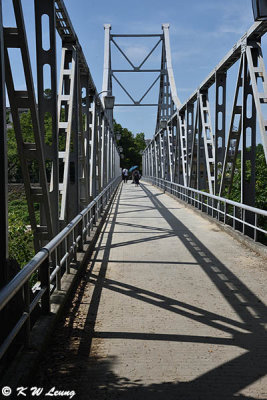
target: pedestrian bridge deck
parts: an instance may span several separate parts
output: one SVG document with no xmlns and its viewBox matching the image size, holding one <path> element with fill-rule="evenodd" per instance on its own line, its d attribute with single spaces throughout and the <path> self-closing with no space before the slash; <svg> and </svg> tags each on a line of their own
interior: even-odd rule
<svg viewBox="0 0 267 400">
<path fill-rule="evenodd" d="M 265 376 L 267 368 L 266 343 L 267 315 L 265 306 L 267 299 L 266 287 L 267 269 L 263 259 L 242 245 L 211 222 L 151 185 L 143 182 L 138 188 L 129 182 L 120 187 L 101 233 L 86 276 L 80 284 L 65 319 L 59 324 L 38 375 L 33 381 L 35 386 L 53 386 L 77 391 L 77 399 L 171 399 L 180 400 L 213 399 L 267 399 L 267 380 Z"/>
</svg>

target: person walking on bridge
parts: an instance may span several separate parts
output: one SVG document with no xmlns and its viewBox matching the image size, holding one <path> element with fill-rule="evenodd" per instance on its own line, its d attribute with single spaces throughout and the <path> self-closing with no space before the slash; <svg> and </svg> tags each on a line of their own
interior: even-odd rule
<svg viewBox="0 0 267 400">
<path fill-rule="evenodd" d="M 138 170 L 136 170 L 138 169 L 134 170 L 133 175 L 133 179 L 136 187 L 137 186 L 139 185 L 139 181 L 141 176 Z"/>
<path fill-rule="evenodd" d="M 128 176 L 128 169 L 126 168 L 125 167 L 122 171 L 122 178 L 125 184 L 126 182 L 127 184 Z"/>
</svg>

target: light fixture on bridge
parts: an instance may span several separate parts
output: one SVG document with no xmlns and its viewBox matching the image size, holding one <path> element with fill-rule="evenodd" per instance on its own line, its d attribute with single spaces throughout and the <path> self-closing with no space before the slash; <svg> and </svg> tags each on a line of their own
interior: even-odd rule
<svg viewBox="0 0 267 400">
<path fill-rule="evenodd" d="M 254 17 L 254 20 L 257 21 L 267 20 L 267 0 L 252 0 L 252 5 Z"/>
<path fill-rule="evenodd" d="M 104 101 L 105 109 L 110 110 L 112 110 L 114 108 L 115 100 L 115 96 L 110 95 L 106 95 L 105 97 L 104 95 Z"/>
<path fill-rule="evenodd" d="M 121 134 L 117 133 L 119 134 L 116 134 L 116 139 L 118 142 L 121 138 Z"/>
<path fill-rule="evenodd" d="M 111 91 L 107 90 L 105 90 L 98 93 L 96 95 L 98 104 L 100 104 L 100 97 L 99 99 L 100 94 L 104 93 L 108 93 L 107 94 L 106 96 L 103 96 L 104 100 L 104 105 L 106 110 L 112 110 L 114 108 L 115 100 L 115 96 L 112 96 Z"/>
<path fill-rule="evenodd" d="M 123 152 L 123 148 L 121 147 L 118 148 L 120 152 L 121 154 Z"/>
<path fill-rule="evenodd" d="M 160 120 L 160 124 L 159 125 L 160 129 L 166 129 L 167 127 L 167 121 L 165 120 Z"/>
</svg>

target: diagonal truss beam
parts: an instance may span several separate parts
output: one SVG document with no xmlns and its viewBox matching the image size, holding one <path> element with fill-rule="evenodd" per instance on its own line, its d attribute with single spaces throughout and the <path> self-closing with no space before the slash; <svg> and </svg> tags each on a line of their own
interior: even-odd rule
<svg viewBox="0 0 267 400">
<path fill-rule="evenodd" d="M 257 128 L 259 132 L 266 162 L 267 162 L 267 121 L 264 114 L 267 102 L 267 76 L 261 46 L 261 38 L 267 31 L 267 21 L 262 21 L 254 24 L 242 37 L 192 94 L 186 102 L 182 104 L 177 97 L 170 57 L 169 37 L 168 24 L 163 25 L 164 38 L 163 42 L 161 70 L 167 72 L 161 74 L 156 131 L 152 143 L 164 145 L 161 154 L 169 154 L 165 170 L 169 171 L 169 178 L 180 184 L 200 190 L 208 190 L 212 194 L 223 196 L 230 195 L 237 166 L 240 158 L 241 181 L 240 186 L 241 202 L 254 207 L 256 199 L 256 162 Z M 226 137 L 226 106 L 227 71 L 240 59 L 240 66 L 236 85 L 236 89 L 229 129 Z M 215 90 L 214 124 L 209 104 L 209 91 L 212 86 Z M 250 216 L 248 211 L 245 220 L 250 223 Z M 159 143 L 159 137 L 167 138 L 163 142 Z M 173 152 L 169 149 L 173 140 Z M 146 170 L 153 171 L 149 164 Z M 173 129 L 177 125 L 176 135 Z"/>
<path fill-rule="evenodd" d="M 152 49 L 143 60 L 140 64 L 139 66 L 135 66 L 125 53 L 117 43 L 114 39 L 114 35 L 111 35 L 110 41 L 111 39 L 111 41 L 116 47 L 123 56 L 132 67 L 134 72 L 142 72 L 141 68 L 149 58 L 162 41 L 162 39 L 161 35 L 156 35 L 159 36 L 160 36 L 160 38 L 158 42 L 156 43 Z M 136 35 L 127 35 L 127 37 L 133 37 Z M 140 35 L 141 37 L 143 36 L 141 35 Z"/>
<path fill-rule="evenodd" d="M 119 51 L 124 57 L 132 67 L 134 71 L 136 68 L 129 58 L 127 56 L 120 47 L 111 36 L 111 39 L 110 39 L 112 42 L 116 47 Z"/>
<path fill-rule="evenodd" d="M 46 175 L 44 151 L 43 139 L 41 134 L 38 114 L 30 59 L 21 1 L 19 0 L 13 0 L 13 5 L 16 22 L 16 27 L 8 28 L 4 28 L 5 61 L 6 83 L 18 148 L 28 207 L 31 226 L 34 233 L 34 243 L 35 249 L 37 252 L 45 241 L 52 239 L 53 235 L 53 226 L 50 201 Z M 8 49 L 13 48 L 19 49 L 21 56 L 27 91 L 21 91 L 16 89 Z M 28 109 L 30 113 L 33 131 L 33 137 L 31 142 L 26 142 L 23 133 L 21 124 L 19 110 L 22 109 Z M 35 183 L 31 173 L 31 163 L 35 163 L 38 169 L 39 181 L 37 185 Z M 38 220 L 35 209 L 35 203 L 44 211 L 44 218 L 41 226 Z"/>
<path fill-rule="evenodd" d="M 134 100 L 134 99 L 124 86 L 122 84 L 118 78 L 112 72 L 112 76 L 114 79 L 118 84 L 131 100 L 132 101 L 134 105 L 140 105 L 143 100 L 155 85 L 160 78 L 161 75 L 158 75 L 156 78 L 146 91 L 141 97 L 139 100 Z"/>
<path fill-rule="evenodd" d="M 105 57 L 104 66 L 103 83 L 102 90 L 112 93 L 112 78 L 116 81 L 122 90 L 127 96 L 131 101 L 131 103 L 125 104 L 120 104 L 116 103 L 115 106 L 157 106 L 157 103 L 151 104 L 146 104 L 142 102 L 148 94 L 156 84 L 161 78 L 163 73 L 167 73 L 162 68 L 154 69 L 141 69 L 147 61 L 159 46 L 163 43 L 164 35 L 162 34 L 110 34 L 111 25 L 105 23 Z M 144 58 L 138 66 L 134 65 L 132 61 L 122 49 L 116 41 L 115 39 L 120 37 L 128 38 L 135 37 L 143 38 L 150 37 L 155 37 L 159 38 L 157 42 Z M 118 77 L 114 74 L 122 72 L 142 72 L 151 73 L 158 72 L 159 74 L 153 81 L 148 88 L 140 98 L 139 100 L 135 100 L 133 95 L 127 90 Z M 114 45 L 130 65 L 131 69 L 112 69 L 111 62 L 111 43 L 115 44 Z"/>
</svg>

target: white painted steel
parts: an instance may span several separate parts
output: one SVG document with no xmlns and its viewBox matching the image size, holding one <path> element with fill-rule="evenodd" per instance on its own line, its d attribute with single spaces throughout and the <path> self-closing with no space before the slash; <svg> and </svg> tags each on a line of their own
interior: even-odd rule
<svg viewBox="0 0 267 400">
<path fill-rule="evenodd" d="M 178 110 L 181 106 L 181 102 L 179 98 L 178 98 L 175 81 L 173 71 L 171 57 L 171 51 L 169 33 L 169 24 L 163 24 L 162 26 L 164 37 L 164 41 L 166 54 L 167 72 L 169 80 L 171 92 L 171 98 Z"/>
</svg>

